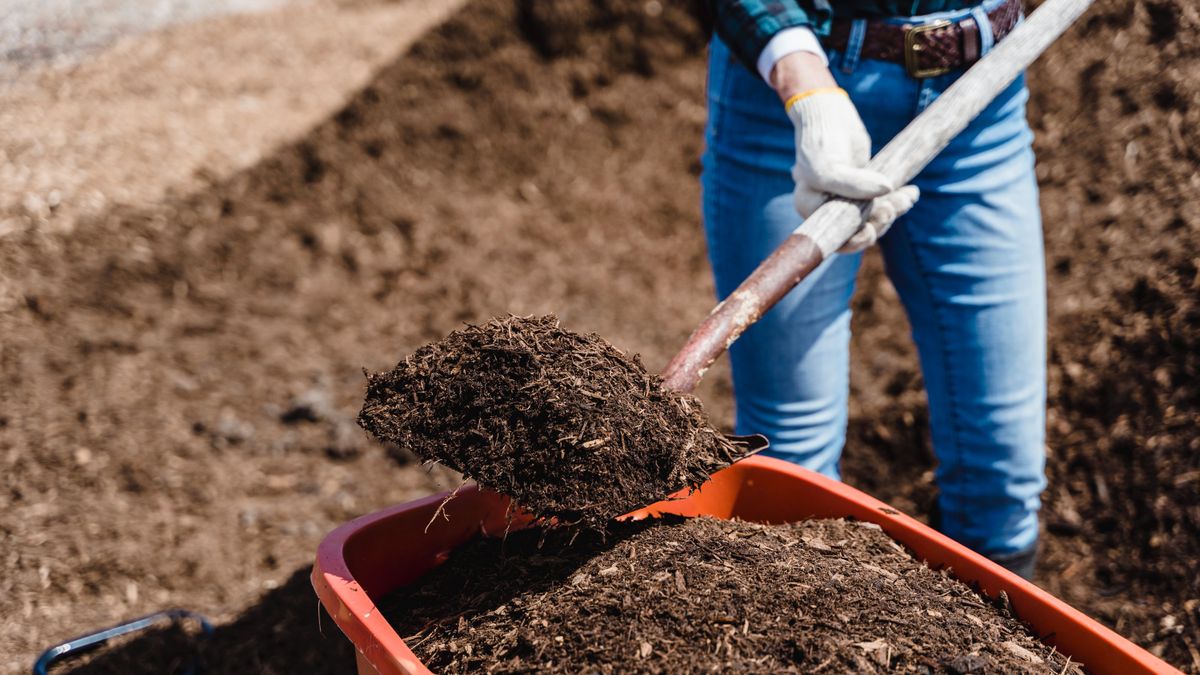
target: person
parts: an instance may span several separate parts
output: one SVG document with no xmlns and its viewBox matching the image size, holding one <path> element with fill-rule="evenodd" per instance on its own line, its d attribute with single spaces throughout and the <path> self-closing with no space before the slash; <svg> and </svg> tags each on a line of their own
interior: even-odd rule
<svg viewBox="0 0 1200 675">
<path fill-rule="evenodd" d="M 710 44 L 706 141 L 702 177 L 704 223 L 717 293 L 723 299 L 829 195 L 872 201 L 870 216 L 857 233 L 731 346 L 737 433 L 763 433 L 773 444 L 767 453 L 837 478 L 846 431 L 849 388 L 850 300 L 864 249 L 876 244 L 913 329 L 927 392 L 938 489 L 935 525 L 946 534 L 1027 578 L 1032 575 L 1037 553 L 1039 498 L 1043 490 L 1046 369 L 1045 271 L 1031 132 L 1024 113 L 1028 95 L 1023 76 L 1006 89 L 908 186 L 898 186 L 865 166 L 870 158 L 1022 20 L 1019 0 L 715 0 L 715 35 Z"/>
</svg>

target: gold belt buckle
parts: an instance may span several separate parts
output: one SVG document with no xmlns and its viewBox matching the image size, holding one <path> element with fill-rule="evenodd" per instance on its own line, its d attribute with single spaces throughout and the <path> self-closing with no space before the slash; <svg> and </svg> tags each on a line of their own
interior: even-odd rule
<svg viewBox="0 0 1200 675">
<path fill-rule="evenodd" d="M 927 24 L 910 27 L 906 30 L 904 40 L 904 58 L 906 70 L 911 77 L 918 79 L 924 79 L 939 76 L 953 69 L 949 66 L 939 66 L 921 69 L 919 63 L 919 55 L 923 50 L 923 46 L 917 42 L 917 38 L 924 33 L 950 26 L 952 22 L 944 19 Z"/>
</svg>

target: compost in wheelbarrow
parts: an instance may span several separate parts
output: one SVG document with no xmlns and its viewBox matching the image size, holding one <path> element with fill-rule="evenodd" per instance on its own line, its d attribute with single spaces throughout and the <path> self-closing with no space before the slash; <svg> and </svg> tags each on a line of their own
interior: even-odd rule
<svg viewBox="0 0 1200 675">
<path fill-rule="evenodd" d="M 935 568 L 949 569 L 956 578 L 973 585 L 990 599 L 1005 594 L 1014 614 L 1060 653 L 1098 673 L 1177 673 L 1170 666 L 1027 582 L 925 526 L 850 487 L 775 459 L 751 458 L 719 472 L 697 492 L 683 499 L 660 503 L 639 512 L 634 517 L 671 513 L 686 516 L 704 515 L 765 523 L 789 523 L 814 518 L 851 518 L 879 525 L 883 531 Z M 429 673 L 376 605 L 384 597 L 446 561 L 451 551 L 482 532 L 499 534 L 508 526 L 523 527 L 528 520 L 508 521 L 508 500 L 489 492 L 466 488 L 444 506 L 447 519 L 430 520 L 444 504 L 443 494 L 358 519 L 332 532 L 321 545 L 313 575 L 314 586 L 333 619 L 358 648 L 360 673 Z"/>
<path fill-rule="evenodd" d="M 607 535 L 532 528 L 503 537 L 478 536 L 455 550 L 448 561 L 414 584 L 398 589 L 378 604 L 391 624 L 429 668 L 439 673 L 494 672 L 572 673 L 590 670 L 617 672 L 784 671 L 790 668 L 844 672 L 906 671 L 1080 673 L 1079 666 L 1036 639 L 1004 606 L 986 602 L 968 586 L 917 561 L 874 524 L 838 519 L 817 519 L 778 525 L 665 515 L 661 517 L 615 524 Z"/>
</svg>

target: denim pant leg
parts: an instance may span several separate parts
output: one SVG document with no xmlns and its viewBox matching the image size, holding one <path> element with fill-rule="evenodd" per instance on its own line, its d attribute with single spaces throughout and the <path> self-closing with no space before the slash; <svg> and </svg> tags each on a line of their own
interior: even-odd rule
<svg viewBox="0 0 1200 675">
<path fill-rule="evenodd" d="M 738 433 L 763 433 L 773 444 L 766 454 L 788 460 L 836 478 L 846 428 L 848 385 L 849 302 L 861 255 L 836 256 L 825 263 L 747 331 L 730 349 L 736 399 L 736 425 Z M 710 51 L 709 114 L 702 179 L 704 223 L 718 297 L 724 298 L 801 223 L 792 203 L 794 150 L 793 128 L 774 92 L 740 65 L 730 61 L 728 49 L 715 40 Z"/>
<path fill-rule="evenodd" d="M 1044 456 L 1046 329 L 1045 283 L 1040 212 L 1030 133 L 1025 116 L 1026 91 L 1023 78 L 1012 85 L 918 177 L 921 201 L 880 241 L 887 268 L 907 311 L 921 360 L 930 407 L 933 446 L 939 462 L 936 475 L 940 493 L 941 527 L 946 534 L 988 555 L 1003 555 L 1029 548 L 1037 539 L 1040 496 L 1045 485 Z M 935 95 L 950 82 L 929 82 L 924 93 Z"/>
<path fill-rule="evenodd" d="M 1027 549 L 1037 538 L 1037 513 L 1044 482 L 1045 290 L 1037 191 L 1024 108 L 1027 93 L 1022 79 L 1010 87 L 920 175 L 921 201 L 880 243 L 889 272 L 909 315 L 925 375 L 941 493 L 942 528 L 947 534 L 991 556 Z M 831 258 L 731 348 L 739 433 L 764 433 L 773 443 L 771 454 L 835 476 L 845 433 L 848 380 L 849 301 L 860 256 L 839 256 Z M 790 199 L 794 142 L 791 127 L 771 89 L 729 58 L 719 40 L 711 49 L 707 143 L 703 177 L 705 225 L 718 293 L 723 298 L 799 223 Z M 918 83 L 897 64 L 853 59 L 831 52 L 831 66 L 838 83 L 850 93 L 878 150 L 954 80 L 954 74 Z"/>
</svg>

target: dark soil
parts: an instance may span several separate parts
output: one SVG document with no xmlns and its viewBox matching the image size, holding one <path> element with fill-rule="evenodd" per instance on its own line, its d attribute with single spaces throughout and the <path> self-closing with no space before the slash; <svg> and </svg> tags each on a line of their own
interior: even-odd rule
<svg viewBox="0 0 1200 675">
<path fill-rule="evenodd" d="M 315 603 L 303 577 L 319 538 L 336 523 L 440 487 L 418 467 L 396 468 L 352 424 L 362 398 L 362 366 L 374 371 L 457 328 L 496 316 L 558 314 L 573 331 L 595 332 L 641 356 L 656 373 L 714 302 L 698 214 L 705 34 L 679 3 L 578 2 L 583 51 L 548 43 L 535 15 L 542 2 L 478 1 L 380 72 L 336 114 L 261 162 L 151 208 L 122 207 L 119 198 L 63 236 L 22 230 L 0 240 L 0 345 L 0 658 L 9 672 L 26 672 L 39 648 L 86 630 L 173 605 L 209 613 L 226 631 L 219 651 L 240 656 L 213 672 L 345 672 L 353 657 L 336 638 L 319 641 Z M 1200 248 L 1200 41 L 1200 16 L 1193 0 L 1101 0 L 1035 67 L 1030 76 L 1050 279 L 1050 407 L 1044 547 L 1037 583 L 1175 665 L 1200 670 L 1200 328 L 1196 253 Z M 851 420 L 843 471 L 847 481 L 917 516 L 927 515 L 934 495 L 922 381 L 899 304 L 871 254 L 855 300 Z M 718 363 L 699 394 L 716 423 L 729 425 L 731 393 L 727 370 Z M 615 20 L 660 6 L 658 17 Z"/>
<path fill-rule="evenodd" d="M 570 533 L 524 530 L 504 539 L 480 537 L 457 549 L 441 567 L 380 603 L 386 615 L 423 662 L 436 672 L 699 672 L 703 671 L 808 672 L 1081 672 L 1035 638 L 1002 606 L 994 606 L 963 584 L 920 563 L 874 525 L 834 519 L 773 526 L 705 518 L 669 519 L 614 524 L 610 538 L 587 534 L 569 543 Z"/>
<path fill-rule="evenodd" d="M 685 487 L 694 488 L 738 457 L 738 446 L 710 426 L 698 398 L 662 388 L 660 377 L 648 373 L 637 356 L 629 357 L 595 334 L 581 335 L 561 328 L 555 316 L 536 318 L 511 317 L 461 329 L 407 357 L 390 371 L 370 375 L 359 423 L 376 438 L 429 461 L 438 461 L 487 488 L 512 496 L 517 504 L 541 517 L 603 530 L 609 520 Z"/>
<path fill-rule="evenodd" d="M 1072 30 L 1031 69 L 1029 118 L 1035 132 L 1045 231 L 1050 310 L 1048 453 L 1042 559 L 1037 580 L 1042 586 L 1181 668 L 1200 670 L 1200 257 L 1200 212 L 1196 211 L 1200 180 L 1200 42 L 1182 36 L 1200 29 L 1200 9 L 1192 0 L 1099 0 Z M 893 331 L 903 316 L 878 268 L 871 264 L 856 302 L 856 359 L 850 439 L 844 469 L 847 480 L 906 510 L 927 514 L 933 499 L 925 403 L 914 350 Z"/>
<path fill-rule="evenodd" d="M 1049 545 L 1044 585 L 1179 666 L 1200 671 L 1200 214 L 1197 210 L 1200 175 L 1200 41 L 1183 36 L 1200 32 L 1200 7 L 1192 0 L 1156 0 L 1133 4 L 1101 1 L 1087 16 L 1072 53 L 1057 51 L 1034 82 L 1033 119 L 1041 140 L 1038 146 L 1051 280 L 1050 487 L 1045 500 Z"/>
</svg>

